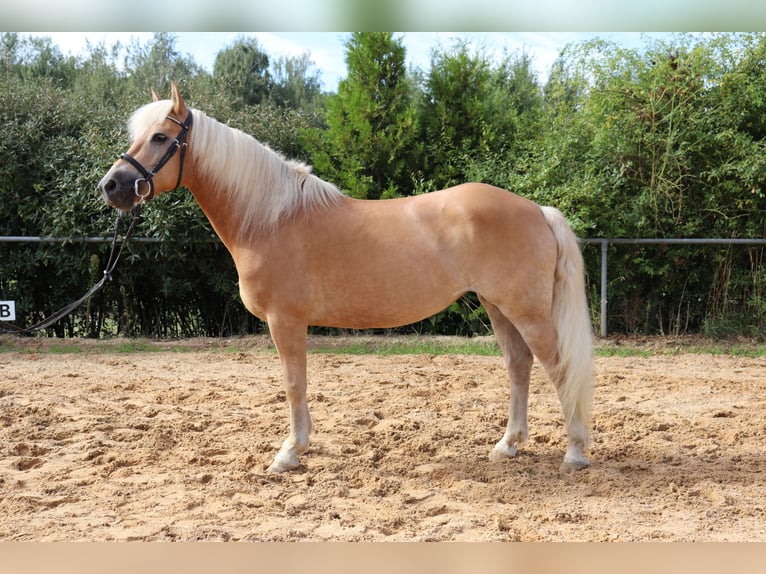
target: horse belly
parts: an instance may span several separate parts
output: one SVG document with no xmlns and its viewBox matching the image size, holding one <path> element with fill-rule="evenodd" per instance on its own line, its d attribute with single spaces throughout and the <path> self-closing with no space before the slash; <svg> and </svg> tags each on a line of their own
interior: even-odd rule
<svg viewBox="0 0 766 574">
<path fill-rule="evenodd" d="M 325 268 L 322 278 L 318 280 L 310 311 L 310 324 L 347 328 L 390 328 L 415 322 L 426 318 L 442 310 L 466 292 L 465 286 L 460 279 L 453 276 L 443 265 L 429 257 L 416 258 L 389 254 L 385 256 L 367 254 L 364 258 L 347 260 L 347 264 L 333 272 Z"/>
</svg>

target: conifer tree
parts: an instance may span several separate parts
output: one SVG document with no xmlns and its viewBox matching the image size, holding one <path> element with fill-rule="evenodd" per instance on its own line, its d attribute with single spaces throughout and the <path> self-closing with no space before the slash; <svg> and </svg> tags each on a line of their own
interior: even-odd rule
<svg viewBox="0 0 766 574">
<path fill-rule="evenodd" d="M 354 33 L 346 43 L 346 62 L 349 75 L 339 83 L 338 93 L 328 99 L 327 129 L 320 133 L 315 131 L 309 143 L 313 153 L 313 162 L 318 173 L 338 185 L 353 197 L 373 199 L 411 193 L 410 163 L 414 155 L 415 115 L 412 103 L 412 92 L 405 65 L 406 50 L 401 41 L 388 32 Z"/>
</svg>

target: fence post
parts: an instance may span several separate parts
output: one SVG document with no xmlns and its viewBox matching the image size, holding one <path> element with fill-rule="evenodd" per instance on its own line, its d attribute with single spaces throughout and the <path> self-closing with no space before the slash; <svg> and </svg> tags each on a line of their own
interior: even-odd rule
<svg viewBox="0 0 766 574">
<path fill-rule="evenodd" d="M 601 246 L 601 263 L 600 298 L 600 336 L 604 339 L 607 335 L 607 307 L 608 303 L 607 296 L 607 258 L 609 241 L 605 239 L 600 240 Z"/>
</svg>

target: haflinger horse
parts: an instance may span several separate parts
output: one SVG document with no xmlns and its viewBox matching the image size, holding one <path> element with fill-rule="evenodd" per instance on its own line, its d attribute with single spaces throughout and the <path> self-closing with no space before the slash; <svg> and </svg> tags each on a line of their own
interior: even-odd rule
<svg viewBox="0 0 766 574">
<path fill-rule="evenodd" d="M 537 357 L 556 388 L 563 410 L 568 441 L 562 469 L 587 468 L 588 425 L 592 401 L 592 330 L 585 294 L 583 262 L 576 237 L 560 212 L 488 184 L 468 183 L 422 195 L 378 201 L 353 199 L 311 173 L 309 166 L 288 160 L 250 136 L 187 107 L 175 83 L 169 101 L 158 98 L 134 112 L 128 123 L 132 144 L 98 184 L 106 203 L 125 211 L 155 196 L 182 186 L 190 190 L 235 261 L 242 301 L 250 313 L 266 321 L 280 359 L 290 416 L 290 432 L 267 470 L 280 473 L 300 466 L 298 457 L 308 449 L 311 423 L 307 402 L 307 332 L 310 325 L 358 329 L 395 327 L 418 321 L 438 312 L 468 292 L 475 292 L 487 311 L 510 378 L 511 396 L 506 432 L 489 454 L 492 461 L 513 457 L 528 437 L 528 392 L 533 355 Z"/>
</svg>

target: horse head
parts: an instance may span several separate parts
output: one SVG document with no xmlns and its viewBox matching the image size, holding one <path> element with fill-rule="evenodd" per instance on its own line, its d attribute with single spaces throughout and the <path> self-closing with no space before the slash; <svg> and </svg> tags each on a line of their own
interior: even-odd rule
<svg viewBox="0 0 766 574">
<path fill-rule="evenodd" d="M 106 203 L 125 211 L 164 192 L 173 190 L 181 186 L 188 134 L 192 123 L 192 114 L 185 104 L 176 84 L 171 85 L 171 100 L 160 101 L 156 93 L 152 89 L 153 102 L 137 110 L 132 116 L 130 125 L 133 141 L 128 151 L 120 156 L 99 183 L 98 187 Z"/>
</svg>

